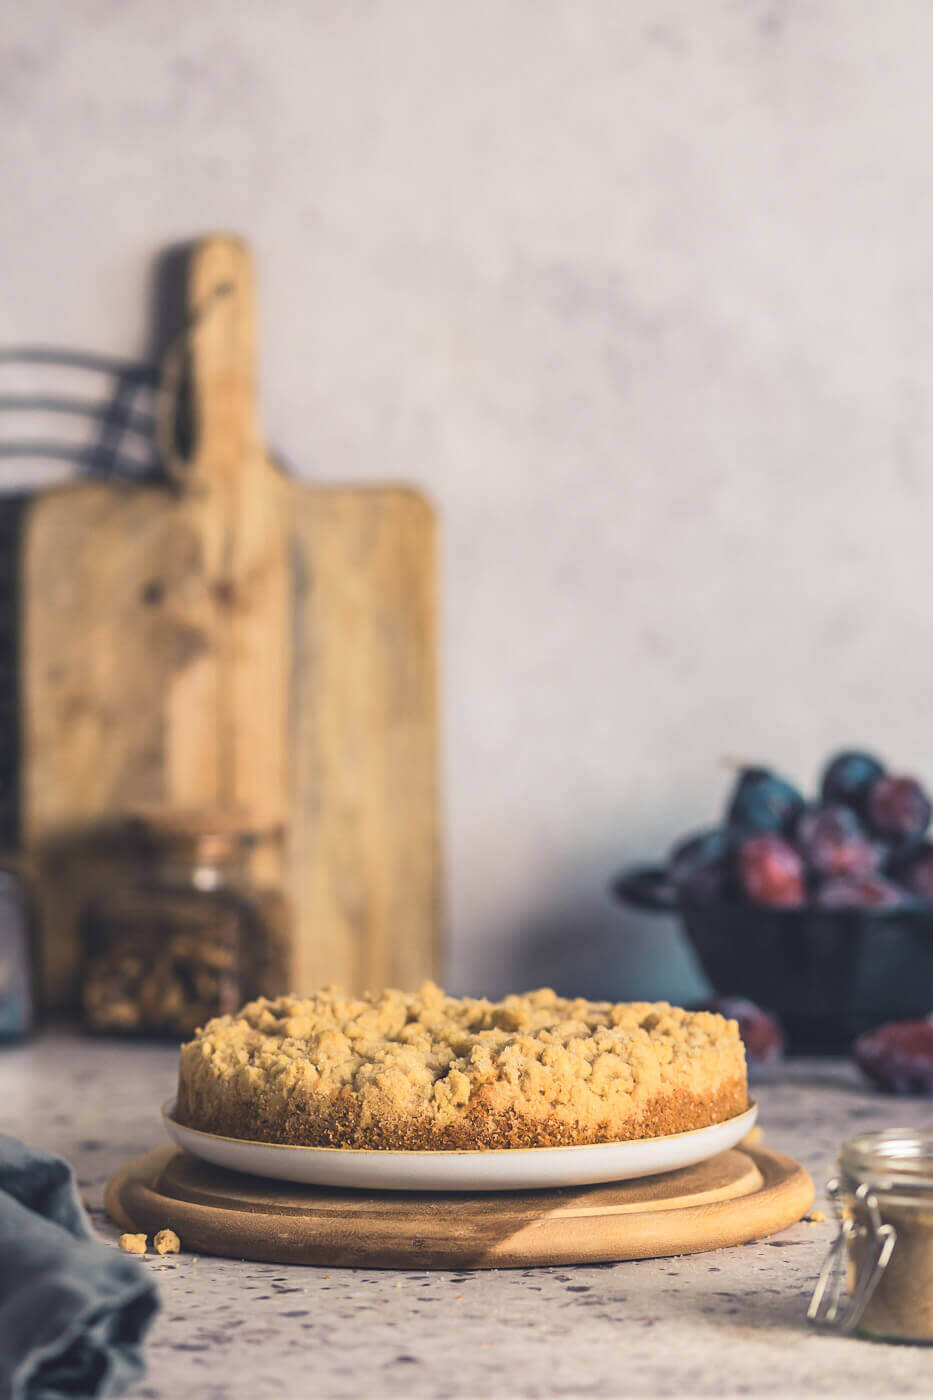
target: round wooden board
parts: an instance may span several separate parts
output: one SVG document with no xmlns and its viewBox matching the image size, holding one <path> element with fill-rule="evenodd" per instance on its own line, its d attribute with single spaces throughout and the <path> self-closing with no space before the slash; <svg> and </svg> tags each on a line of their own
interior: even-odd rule
<svg viewBox="0 0 933 1400">
<path fill-rule="evenodd" d="M 541 1191 L 489 1193 L 376 1193 L 296 1185 L 228 1172 L 170 1147 L 153 1151 L 123 1166 L 108 1182 L 105 1207 L 120 1228 L 152 1234 L 167 1226 L 177 1231 L 185 1251 L 260 1261 L 328 1266 L 433 1269 L 493 1268 L 602 1262 L 702 1252 L 766 1237 L 798 1221 L 810 1209 L 814 1194 L 811 1178 L 794 1159 L 767 1149 L 742 1145 L 699 1165 L 639 1181 Z"/>
</svg>

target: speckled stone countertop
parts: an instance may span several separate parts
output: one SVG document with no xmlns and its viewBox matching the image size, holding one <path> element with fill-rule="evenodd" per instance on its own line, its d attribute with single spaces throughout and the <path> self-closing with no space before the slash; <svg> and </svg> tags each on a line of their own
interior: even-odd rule
<svg viewBox="0 0 933 1400">
<path fill-rule="evenodd" d="M 149 1338 L 147 1378 L 131 1393 L 140 1400 L 234 1400 L 238 1397 L 366 1397 L 466 1397 L 487 1400 L 540 1397 L 658 1397 L 930 1395 L 930 1353 L 921 1347 L 886 1346 L 813 1334 L 804 1322 L 807 1301 L 833 1227 L 829 1224 L 802 1223 L 770 1241 L 699 1256 L 581 1267 L 448 1273 L 369 1271 L 274 1266 L 186 1256 L 145 1262 L 156 1273 L 164 1308 Z M 158 1108 L 174 1089 L 175 1055 L 171 1049 L 90 1041 L 55 1030 L 24 1046 L 0 1050 L 0 1121 L 4 1129 L 71 1160 L 102 1236 L 117 1238 L 102 1209 L 104 1184 L 117 1165 L 162 1142 Z M 933 1129 L 933 1103 L 888 1099 L 865 1090 L 849 1067 L 833 1062 L 796 1062 L 758 1090 L 767 1142 L 802 1159 L 821 1186 L 840 1141 L 850 1134 L 904 1123 Z"/>
</svg>

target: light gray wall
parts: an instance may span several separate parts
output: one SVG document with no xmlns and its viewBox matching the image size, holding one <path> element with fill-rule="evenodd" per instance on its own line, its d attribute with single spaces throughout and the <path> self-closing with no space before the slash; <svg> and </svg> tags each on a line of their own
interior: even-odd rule
<svg viewBox="0 0 933 1400">
<path fill-rule="evenodd" d="M 688 994 L 695 977 L 668 929 L 640 924 L 630 936 L 602 893 L 608 873 L 709 817 L 725 786 L 724 754 L 771 759 L 808 780 L 823 752 L 845 739 L 871 743 L 933 777 L 927 721 L 933 671 L 929 577 L 933 327 L 933 157 L 930 146 L 933 9 L 921 0 L 476 0 L 312 1 L 34 0 L 7 11 L 0 34 L 0 345 L 25 340 L 140 352 L 152 259 L 162 246 L 218 226 L 245 232 L 260 257 L 267 434 L 301 473 L 333 479 L 410 478 L 433 492 L 444 519 L 446 787 L 452 984 L 490 991 L 545 979 L 591 991 Z"/>
</svg>

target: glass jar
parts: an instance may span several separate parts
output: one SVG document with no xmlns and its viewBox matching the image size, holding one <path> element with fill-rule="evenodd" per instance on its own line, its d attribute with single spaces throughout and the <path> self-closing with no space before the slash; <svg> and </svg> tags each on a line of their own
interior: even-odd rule
<svg viewBox="0 0 933 1400">
<path fill-rule="evenodd" d="M 187 1037 L 213 1016 L 235 1012 L 247 1000 L 287 992 L 290 974 L 290 934 L 287 904 L 281 892 L 254 888 L 248 874 L 247 858 L 255 840 L 242 815 L 221 811 L 178 812 L 149 809 L 129 821 L 136 851 L 135 872 L 124 882 L 98 892 L 82 913 L 82 1001 L 84 1024 L 91 1031 Z"/>
<path fill-rule="evenodd" d="M 856 1330 L 867 1337 L 889 1341 L 933 1343 L 933 1136 L 906 1129 L 890 1130 L 846 1140 L 839 1153 L 839 1175 L 827 1183 L 827 1193 L 839 1222 L 839 1231 L 820 1274 L 808 1314 L 812 1321 L 845 1332 Z"/>
<path fill-rule="evenodd" d="M 37 968 L 36 925 L 32 888 L 23 860 L 13 853 L 0 853 L 0 1042 L 23 1039 L 33 1028 L 36 1016 L 35 993 Z"/>
</svg>

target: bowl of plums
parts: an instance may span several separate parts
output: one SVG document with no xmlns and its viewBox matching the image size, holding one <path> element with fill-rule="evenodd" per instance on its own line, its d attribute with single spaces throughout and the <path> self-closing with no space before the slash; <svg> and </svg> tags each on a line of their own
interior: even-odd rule
<svg viewBox="0 0 933 1400">
<path fill-rule="evenodd" d="M 791 782 L 764 766 L 739 769 L 721 823 L 678 840 L 664 865 L 630 867 L 613 881 L 613 894 L 627 906 L 678 915 L 718 999 L 736 999 L 733 1016 L 745 1008 L 748 1034 L 760 1034 L 766 1058 L 770 1024 L 781 1026 L 789 1051 L 837 1054 L 886 1022 L 925 1022 L 933 1012 L 933 841 L 930 837 L 931 801 L 915 777 L 891 771 L 874 755 L 853 750 L 834 755 L 823 770 L 817 798 L 808 801 Z M 756 1024 L 756 1005 L 774 1014 Z M 933 1022 L 920 1038 L 933 1043 Z"/>
</svg>

